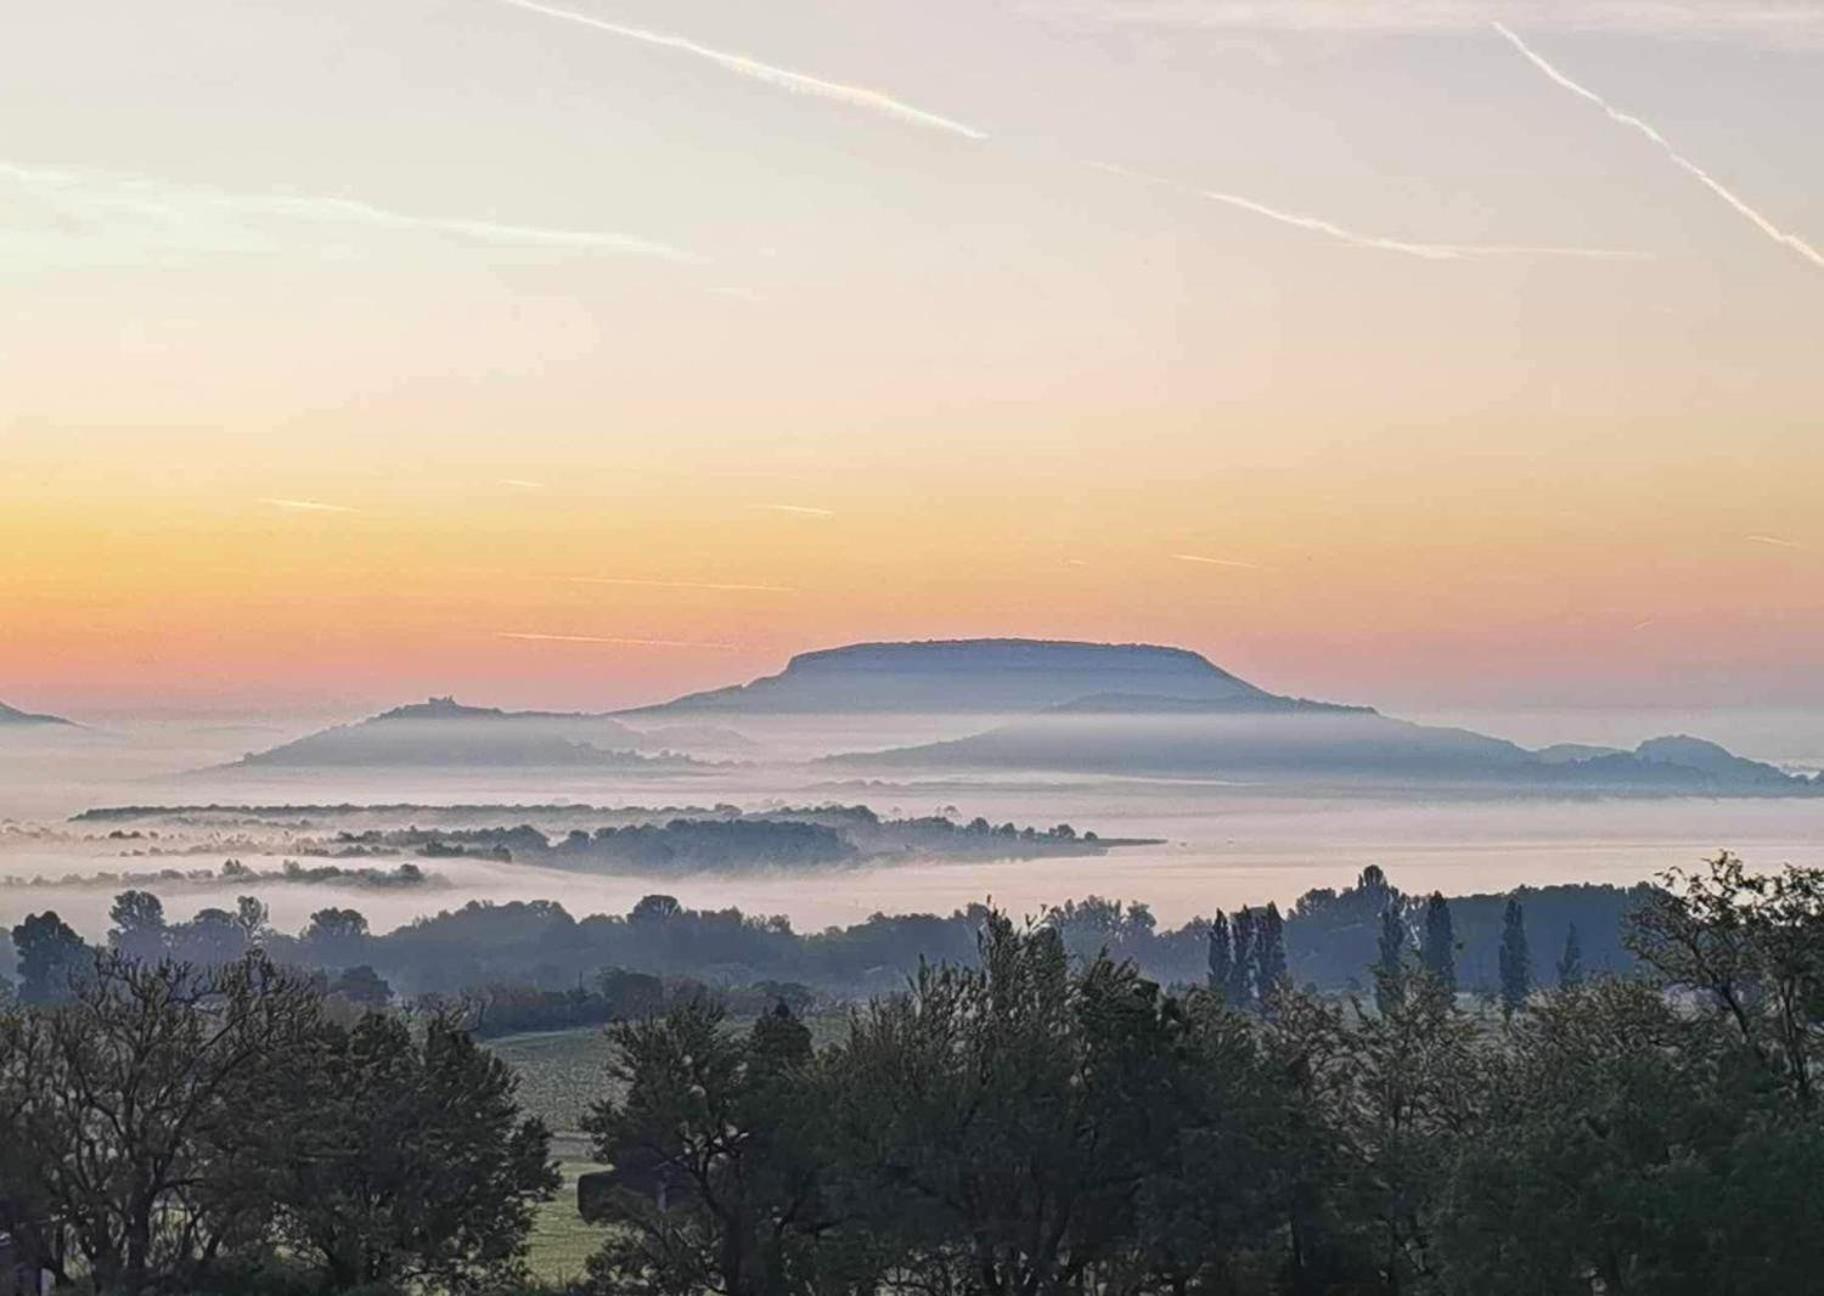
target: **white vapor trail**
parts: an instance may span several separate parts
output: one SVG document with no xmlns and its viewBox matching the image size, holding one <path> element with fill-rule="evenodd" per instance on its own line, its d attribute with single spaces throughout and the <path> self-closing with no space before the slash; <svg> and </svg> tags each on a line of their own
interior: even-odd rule
<svg viewBox="0 0 1824 1296">
<path fill-rule="evenodd" d="M 633 578 L 578 576 L 567 578 L 571 583 L 594 585 L 653 588 L 685 589 L 732 592 L 792 593 L 799 592 L 791 587 L 766 584 L 704 582 L 693 581 Z"/>
<path fill-rule="evenodd" d="M 1354 246 L 1396 252 L 1427 259 L 1442 260 L 1464 259 L 1463 249 L 1448 245 L 1409 242 L 1358 233 L 1320 218 L 1283 211 L 1235 194 L 1213 191 L 1199 191 L 1203 197 L 1241 209 L 1293 227 L 1320 233 Z"/>
<path fill-rule="evenodd" d="M 317 501 L 281 498 L 262 498 L 258 502 L 287 511 L 338 513 L 354 513 L 359 511 L 351 507 Z"/>
<path fill-rule="evenodd" d="M 196 246 L 233 241 L 237 233 L 231 220 L 242 217 L 358 225 L 372 228 L 449 235 L 484 243 L 634 254 L 681 262 L 701 263 L 704 258 L 660 242 L 617 232 L 558 229 L 474 219 L 415 216 L 347 198 L 280 193 L 250 194 L 179 185 L 144 177 L 83 170 L 26 166 L 0 160 L 0 181 L 12 181 L 41 201 L 73 218 L 75 238 L 95 233 L 84 227 L 98 212 L 127 218 L 150 234 L 182 243 L 185 233 Z"/>
<path fill-rule="evenodd" d="M 1252 562 L 1201 555 L 1178 553 L 1170 555 L 1174 560 L 1197 564 L 1253 570 L 1262 570 L 1260 565 Z"/>
<path fill-rule="evenodd" d="M 1178 182 L 1108 163 L 1090 162 L 1090 166 L 1107 173 L 1135 179 L 1221 203 L 1291 227 L 1317 233 L 1354 247 L 1392 252 L 1429 260 L 1454 261 L 1517 257 L 1556 257 L 1604 261 L 1650 259 L 1650 254 L 1631 250 L 1548 245 L 1464 244 L 1410 241 L 1363 233 L 1322 218 L 1291 212 L 1234 193 L 1199 189 Z"/>
<path fill-rule="evenodd" d="M 1784 538 L 1761 534 L 1755 534 L 1744 537 L 1749 541 L 1769 546 L 1799 550 L 1805 547 L 1801 543 Z"/>
<path fill-rule="evenodd" d="M 817 507 L 780 503 L 765 503 L 752 505 L 753 509 L 778 512 L 799 516 L 826 518 L 834 517 L 835 513 L 831 510 Z"/>
<path fill-rule="evenodd" d="M 236 208 L 268 211 L 275 215 L 303 218 L 338 219 L 392 228 L 454 234 L 485 242 L 631 253 L 677 261 L 700 262 L 703 258 L 662 243 L 615 232 L 564 230 L 469 219 L 410 216 L 348 199 L 315 197 L 238 197 L 229 200 Z"/>
<path fill-rule="evenodd" d="M 1321 218 L 1284 211 L 1236 194 L 1204 190 L 1198 192 L 1207 199 L 1235 207 L 1293 227 L 1320 233 L 1353 246 L 1394 252 L 1430 260 L 1464 260 L 1527 256 L 1562 257 L 1598 260 L 1645 260 L 1646 254 L 1628 250 L 1543 245 L 1465 244 L 1414 242 L 1360 233 Z"/>
<path fill-rule="evenodd" d="M 1550 80 L 1600 108 L 1612 120 L 1639 132 L 1660 148 L 1670 160 L 1693 176 L 1723 201 L 1774 241 L 1789 248 L 1814 265 L 1824 268 L 1824 254 L 1800 237 L 1781 229 L 1688 158 L 1678 152 L 1658 130 L 1640 117 L 1618 110 L 1598 94 L 1565 75 L 1535 51 L 1516 33 L 1500 22 L 1494 22 L 1492 27 Z"/>
<path fill-rule="evenodd" d="M 496 637 L 510 640 L 646 647 L 701 649 L 732 651 L 737 645 L 722 643 L 657 639 L 559 634 L 528 632 L 497 632 Z"/>
<path fill-rule="evenodd" d="M 969 125 L 920 109 L 874 89 L 835 82 L 773 66 L 743 55 L 710 48 L 683 37 L 622 25 L 583 13 L 538 3 L 534 0 L 500 0 L 504 3 L 531 12 L 588 26 L 631 40 L 687 53 L 710 61 L 730 71 L 789 91 L 821 97 L 879 113 L 909 123 L 941 130 L 978 141 L 988 138 L 986 133 Z"/>
</svg>

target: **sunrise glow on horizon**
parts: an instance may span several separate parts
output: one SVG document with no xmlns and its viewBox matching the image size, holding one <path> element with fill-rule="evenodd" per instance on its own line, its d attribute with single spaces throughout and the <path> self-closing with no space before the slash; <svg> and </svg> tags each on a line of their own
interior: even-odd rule
<svg viewBox="0 0 1824 1296">
<path fill-rule="evenodd" d="M 413 0 L 381 11 L 345 0 L 280 13 L 206 0 L 178 22 L 106 0 L 37 12 L 0 55 L 0 286 L 0 699 L 47 710 L 396 702 L 437 692 L 488 705 L 606 708 L 771 673 L 793 653 L 857 640 L 1017 636 L 1176 644 L 1284 693 L 1379 704 L 1824 705 L 1824 369 L 1824 176 L 1814 144 L 1824 113 L 1824 21 L 1807 7 L 1464 6 L 1460 23 L 1418 4 L 1163 7 L 1131 3 L 904 7 Z"/>
</svg>

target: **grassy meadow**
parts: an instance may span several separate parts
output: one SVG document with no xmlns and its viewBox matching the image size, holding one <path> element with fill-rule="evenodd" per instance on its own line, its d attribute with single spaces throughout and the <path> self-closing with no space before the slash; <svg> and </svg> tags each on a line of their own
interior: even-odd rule
<svg viewBox="0 0 1824 1296">
<path fill-rule="evenodd" d="M 488 1041 L 488 1047 L 515 1069 L 520 1079 L 519 1098 L 525 1111 L 544 1120 L 553 1133 L 552 1155 L 558 1159 L 565 1183 L 556 1198 L 539 1206 L 531 1239 L 530 1264 L 536 1278 L 558 1286 L 583 1274 L 588 1256 L 599 1246 L 602 1229 L 584 1222 L 576 1209 L 576 1181 L 580 1175 L 606 1167 L 592 1160 L 590 1141 L 580 1126 L 589 1107 L 610 1092 L 608 1069 L 614 1052 L 601 1027 L 519 1034 Z M 806 1019 L 818 1048 L 839 1038 L 847 1023 L 843 1014 L 827 1014 Z M 751 1019 L 731 1021 L 730 1028 L 744 1031 L 752 1027 Z"/>
</svg>

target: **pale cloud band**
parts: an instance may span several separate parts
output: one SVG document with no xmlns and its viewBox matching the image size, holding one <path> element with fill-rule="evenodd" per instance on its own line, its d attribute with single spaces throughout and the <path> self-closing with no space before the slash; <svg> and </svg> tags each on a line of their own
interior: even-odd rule
<svg viewBox="0 0 1824 1296">
<path fill-rule="evenodd" d="M 733 651 L 738 646 L 726 643 L 621 637 L 525 632 L 497 632 L 496 637 L 507 640 L 592 645 L 715 650 L 719 651 Z"/>
<path fill-rule="evenodd" d="M 1241 560 L 1194 554 L 1177 553 L 1170 555 L 1174 560 L 1187 563 L 1250 570 L 1264 570 L 1260 564 Z"/>
<path fill-rule="evenodd" d="M 1038 16 L 1101 25 L 1195 29 L 1222 32 L 1400 35 L 1472 32 L 1504 18 L 1541 31 L 1614 34 L 1681 39 L 1724 40 L 1770 47 L 1824 48 L 1824 7 L 1811 0 L 1382 0 L 1031 0 L 1023 7 Z"/>
<path fill-rule="evenodd" d="M 713 582 L 622 577 L 577 576 L 568 578 L 570 583 L 607 586 L 695 590 L 721 592 L 794 593 L 799 592 L 791 587 L 770 584 Z"/>
<path fill-rule="evenodd" d="M 16 185 L 44 207 L 52 218 L 48 233 L 75 242 L 118 234 L 100 222 L 124 222 L 137 237 L 153 246 L 225 251 L 249 245 L 244 222 L 254 219 L 322 223 L 442 236 L 491 245 L 632 255 L 701 264 L 703 257 L 661 242 L 617 232 L 561 229 L 467 218 L 429 217 L 406 214 L 353 199 L 283 193 L 261 194 L 237 193 L 98 171 L 37 167 L 0 161 L 0 182 Z"/>
<path fill-rule="evenodd" d="M 797 516 L 817 518 L 831 518 L 835 516 L 834 511 L 824 508 L 784 503 L 763 503 L 750 506 L 758 510 L 777 512 Z"/>
<path fill-rule="evenodd" d="M 550 6 L 530 0 L 500 0 L 506 4 L 541 15 L 588 26 L 622 38 L 685 53 L 713 62 L 729 71 L 789 91 L 815 96 L 857 107 L 912 124 L 952 133 L 973 140 L 985 140 L 986 133 L 972 126 L 914 106 L 874 89 L 831 81 L 763 63 L 750 57 L 705 46 L 683 37 L 620 24 L 572 10 Z"/>
<path fill-rule="evenodd" d="M 262 498 L 257 502 L 286 511 L 346 514 L 359 512 L 352 507 L 312 500 L 281 498 Z"/>
</svg>

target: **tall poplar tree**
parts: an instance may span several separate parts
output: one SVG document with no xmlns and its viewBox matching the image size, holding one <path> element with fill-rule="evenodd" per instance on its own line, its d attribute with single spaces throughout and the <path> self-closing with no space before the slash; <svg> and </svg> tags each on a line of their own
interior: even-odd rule
<svg viewBox="0 0 1824 1296">
<path fill-rule="evenodd" d="M 1448 904 L 1440 892 L 1434 892 L 1426 903 L 1422 951 L 1422 962 L 1425 970 L 1453 995 L 1457 988 L 1454 929 Z"/>
<path fill-rule="evenodd" d="M 1374 966 L 1376 1004 L 1385 1016 L 1403 994 L 1405 970 L 1404 963 L 1407 944 L 1407 932 L 1398 901 L 1393 901 L 1382 911 L 1377 960 Z"/>
<path fill-rule="evenodd" d="M 1288 978 L 1288 965 L 1284 935 L 1284 921 L 1275 903 L 1269 902 L 1258 923 L 1256 945 L 1256 982 L 1263 1009 L 1267 1008 L 1273 992 L 1284 986 Z"/>
<path fill-rule="evenodd" d="M 1517 899 L 1510 897 L 1505 906 L 1503 933 L 1499 950 L 1500 995 L 1504 1017 L 1511 1019 L 1512 1015 L 1523 1008 L 1531 988 L 1531 959 L 1524 924 L 1523 907 Z"/>
<path fill-rule="evenodd" d="M 1254 911 L 1244 906 L 1231 918 L 1231 961 L 1228 988 L 1228 1002 L 1233 1007 L 1245 1010 L 1253 1007 L 1255 1000 L 1255 951 L 1258 929 L 1258 921 Z"/>
<path fill-rule="evenodd" d="M 1575 923 L 1571 923 L 1568 928 L 1562 953 L 1557 966 L 1558 983 L 1561 988 L 1574 988 L 1582 984 L 1584 976 L 1580 934 Z"/>
<path fill-rule="evenodd" d="M 1233 968 L 1232 940 L 1229 919 L 1224 911 L 1218 910 L 1209 930 L 1208 961 L 1208 984 L 1210 989 L 1226 999 Z"/>
</svg>

